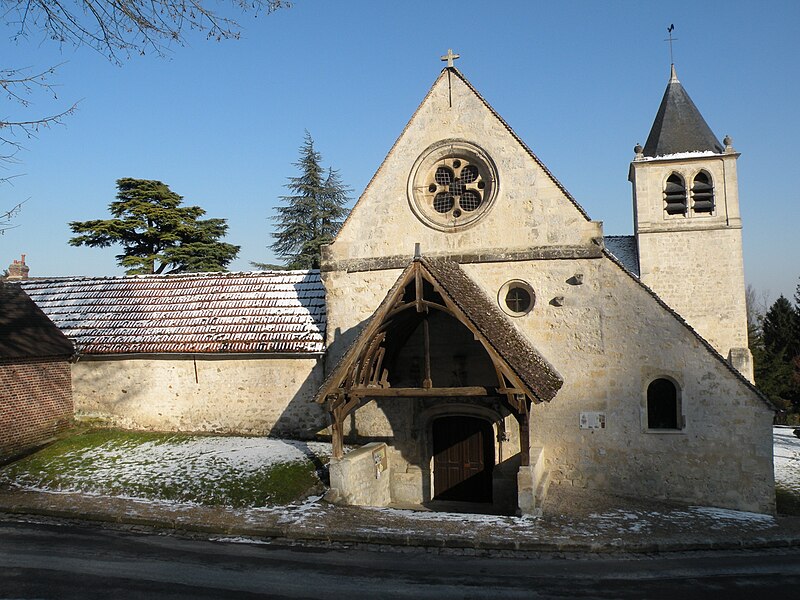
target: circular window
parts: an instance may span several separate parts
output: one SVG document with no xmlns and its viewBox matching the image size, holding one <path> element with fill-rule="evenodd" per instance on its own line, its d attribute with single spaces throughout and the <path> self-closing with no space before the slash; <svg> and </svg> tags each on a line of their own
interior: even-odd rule
<svg viewBox="0 0 800 600">
<path fill-rule="evenodd" d="M 498 303 L 504 312 L 512 316 L 522 316 L 529 313 L 535 305 L 535 293 L 533 289 L 527 282 L 519 280 L 512 280 L 503 285 L 498 292 Z"/>
<path fill-rule="evenodd" d="M 457 140 L 447 140 L 430 146 L 416 161 L 409 179 L 409 200 L 413 211 L 423 222 L 437 229 L 450 231 L 464 227 L 478 220 L 491 206 L 497 191 L 497 174 L 493 163 L 482 149 L 468 142 Z"/>
</svg>

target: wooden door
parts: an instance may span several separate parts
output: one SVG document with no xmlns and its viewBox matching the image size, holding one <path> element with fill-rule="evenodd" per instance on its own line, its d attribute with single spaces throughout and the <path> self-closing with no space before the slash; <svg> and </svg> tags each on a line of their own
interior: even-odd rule
<svg viewBox="0 0 800 600">
<path fill-rule="evenodd" d="M 433 424 L 434 468 L 434 499 L 480 502 L 492 502 L 492 471 L 494 464 L 494 448 L 491 423 L 480 418 L 460 416 L 438 418 Z"/>
</svg>

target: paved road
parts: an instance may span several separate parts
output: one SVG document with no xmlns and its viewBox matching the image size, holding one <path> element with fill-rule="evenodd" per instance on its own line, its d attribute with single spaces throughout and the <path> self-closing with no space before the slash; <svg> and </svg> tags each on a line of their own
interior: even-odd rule
<svg viewBox="0 0 800 600">
<path fill-rule="evenodd" d="M 426 553 L 421 551 L 375 552 L 342 548 L 306 548 L 193 539 L 96 527 L 46 523 L 0 522 L 0 598 L 58 599 L 127 598 L 167 599 L 268 598 L 521 598 L 656 598 L 688 600 L 699 598 L 751 599 L 772 596 L 797 597 L 800 586 L 800 551 L 781 553 L 752 553 L 633 559 L 532 559 L 484 558 Z"/>
</svg>

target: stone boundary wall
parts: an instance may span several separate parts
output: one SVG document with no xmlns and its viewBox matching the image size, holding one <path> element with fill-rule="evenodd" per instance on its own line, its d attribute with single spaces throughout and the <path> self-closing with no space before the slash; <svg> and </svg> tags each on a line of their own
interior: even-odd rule
<svg viewBox="0 0 800 600">
<path fill-rule="evenodd" d="M 342 504 L 364 506 L 386 506 L 392 502 L 393 498 L 391 486 L 391 472 L 388 458 L 382 468 L 378 468 L 374 455 L 381 452 L 386 458 L 388 450 L 387 444 L 380 442 L 372 442 L 347 454 L 341 459 L 332 459 L 330 463 L 330 476 L 331 484 L 328 499 Z"/>
<path fill-rule="evenodd" d="M 109 425 L 130 429 L 285 436 L 301 439 L 310 439 L 329 425 L 324 406 L 312 402 L 313 395 L 322 383 L 323 374 L 322 361 L 316 356 L 283 356 L 277 357 L 229 355 L 213 356 L 199 355 L 135 355 L 111 357 L 84 357 L 72 366 L 76 418 L 99 419 Z"/>
<path fill-rule="evenodd" d="M 49 439 L 69 426 L 73 417 L 73 403 L 69 362 L 63 358 L 35 358 L 31 359 L 0 359 L 0 425 L 0 460 L 12 457 Z"/>
</svg>

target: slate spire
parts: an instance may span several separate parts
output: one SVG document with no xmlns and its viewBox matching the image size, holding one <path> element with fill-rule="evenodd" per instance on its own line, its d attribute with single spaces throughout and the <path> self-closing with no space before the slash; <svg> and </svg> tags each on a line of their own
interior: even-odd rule
<svg viewBox="0 0 800 600">
<path fill-rule="evenodd" d="M 671 76 L 652 127 L 643 150 L 644 156 L 653 157 L 679 153 L 709 151 L 722 154 L 723 148 L 678 79 L 674 64 L 671 67 Z"/>
</svg>

